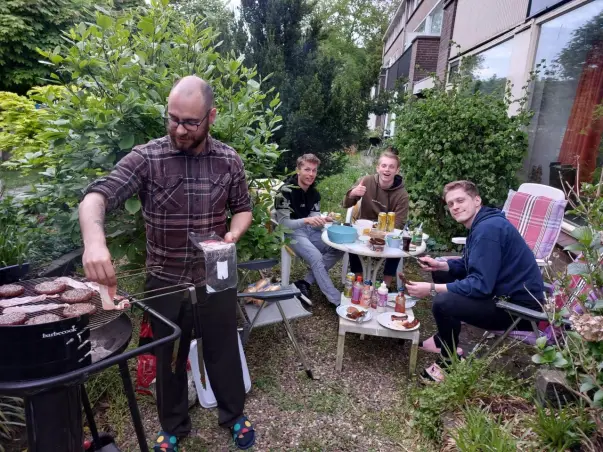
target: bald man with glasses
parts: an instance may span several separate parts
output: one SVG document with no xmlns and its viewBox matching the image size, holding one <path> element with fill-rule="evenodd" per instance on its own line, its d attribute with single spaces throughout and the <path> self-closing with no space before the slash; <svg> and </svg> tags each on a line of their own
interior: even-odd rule
<svg viewBox="0 0 603 452">
<path fill-rule="evenodd" d="M 252 424 L 244 414 L 245 392 L 237 337 L 236 288 L 213 294 L 206 293 L 203 256 L 188 239 L 190 231 L 204 235 L 215 233 L 230 243 L 236 243 L 249 227 L 252 220 L 250 198 L 242 161 L 234 149 L 211 137 L 209 131 L 216 118 L 212 90 L 206 82 L 196 76 L 188 76 L 177 82 L 170 92 L 165 120 L 167 135 L 136 147 L 121 160 L 110 174 L 95 181 L 88 188 L 79 208 L 79 216 L 84 245 L 83 264 L 87 279 L 115 288 L 117 282 L 104 232 L 105 212 L 113 210 L 135 195 L 139 196 L 146 226 L 147 246 L 146 264 L 147 268 L 146 290 L 159 290 L 183 283 L 192 283 L 197 287 L 198 309 L 202 332 L 195 332 L 201 336 L 205 364 L 218 405 L 220 426 L 229 428 L 237 448 L 246 449 L 255 443 L 255 433 Z M 185 300 L 182 294 L 171 294 L 147 302 L 151 307 L 178 325 L 182 330 L 177 357 L 173 366 L 173 344 L 157 347 L 157 406 L 161 428 L 153 450 L 177 452 L 179 439 L 191 435 L 191 422 L 188 412 L 187 358 L 193 331 L 193 312 L 190 300 Z M 153 334 L 158 339 L 169 334 L 168 329 L 160 323 L 152 321 Z M 227 208 L 233 214 L 228 228 L 227 222 Z"/>
</svg>

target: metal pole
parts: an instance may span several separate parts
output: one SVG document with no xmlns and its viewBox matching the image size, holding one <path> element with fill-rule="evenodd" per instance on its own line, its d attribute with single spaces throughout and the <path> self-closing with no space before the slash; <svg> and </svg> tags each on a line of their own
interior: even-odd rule
<svg viewBox="0 0 603 452">
<path fill-rule="evenodd" d="M 136 400 L 135 394 L 128 368 L 127 361 L 123 361 L 119 363 L 119 369 L 123 384 L 125 393 L 127 398 L 134 427 L 140 448 L 141 452 L 149 452 L 143 425 L 141 419 L 140 414 Z"/>
</svg>

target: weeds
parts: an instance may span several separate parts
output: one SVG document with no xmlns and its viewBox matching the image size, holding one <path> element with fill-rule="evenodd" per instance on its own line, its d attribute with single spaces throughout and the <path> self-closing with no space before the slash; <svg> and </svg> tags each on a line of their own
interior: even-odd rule
<svg viewBox="0 0 603 452">
<path fill-rule="evenodd" d="M 4 452 L 3 444 L 11 440 L 18 429 L 25 427 L 25 415 L 22 398 L 1 396 L 0 401 L 0 452 Z"/>
<path fill-rule="evenodd" d="M 469 406 L 463 409 L 464 424 L 456 430 L 455 434 L 451 435 L 455 442 L 458 449 L 463 452 L 515 452 L 517 449 L 517 442 L 511 433 L 509 427 L 503 423 L 500 417 L 495 420 L 490 417 L 487 410 Z"/>
<path fill-rule="evenodd" d="M 538 407 L 537 412 L 530 426 L 539 437 L 542 444 L 547 450 L 565 450 L 570 449 L 581 444 L 583 437 L 589 437 L 595 427 L 593 422 L 588 417 L 584 408 L 578 407 L 566 407 L 559 409 L 544 408 Z"/>
</svg>

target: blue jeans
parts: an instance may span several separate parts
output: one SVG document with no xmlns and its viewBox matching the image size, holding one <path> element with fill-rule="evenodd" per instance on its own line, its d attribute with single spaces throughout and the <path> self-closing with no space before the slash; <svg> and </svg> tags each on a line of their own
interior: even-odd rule
<svg viewBox="0 0 603 452">
<path fill-rule="evenodd" d="M 341 300 L 341 294 L 335 287 L 328 273 L 335 263 L 342 258 L 344 253 L 325 244 L 321 239 L 322 231 L 308 226 L 304 226 L 295 230 L 289 236 L 292 240 L 291 247 L 296 254 L 303 259 L 309 268 L 304 280 L 310 284 L 316 282 L 329 301 L 335 305 L 339 305 Z"/>
</svg>

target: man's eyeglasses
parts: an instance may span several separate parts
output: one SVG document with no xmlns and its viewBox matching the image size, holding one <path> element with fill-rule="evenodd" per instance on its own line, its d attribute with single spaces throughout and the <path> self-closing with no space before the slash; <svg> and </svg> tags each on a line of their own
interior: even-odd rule
<svg viewBox="0 0 603 452">
<path fill-rule="evenodd" d="M 164 121 L 167 128 L 176 129 L 180 124 L 187 130 L 192 132 L 196 132 L 201 125 L 205 120 L 211 111 L 211 107 L 200 121 L 189 121 L 191 120 L 181 121 L 177 120 L 169 116 L 164 117 Z"/>
</svg>

